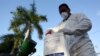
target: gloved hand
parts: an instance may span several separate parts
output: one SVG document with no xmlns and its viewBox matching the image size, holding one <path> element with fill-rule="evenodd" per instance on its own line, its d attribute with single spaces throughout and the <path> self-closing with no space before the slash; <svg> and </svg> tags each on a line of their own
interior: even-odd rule
<svg viewBox="0 0 100 56">
<path fill-rule="evenodd" d="M 49 29 L 47 30 L 45 35 L 52 34 L 53 32 L 53 30 L 51 29 Z"/>
</svg>

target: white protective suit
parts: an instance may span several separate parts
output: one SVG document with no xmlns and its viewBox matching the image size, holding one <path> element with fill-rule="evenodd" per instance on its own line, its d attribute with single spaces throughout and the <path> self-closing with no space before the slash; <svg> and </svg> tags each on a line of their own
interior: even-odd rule
<svg viewBox="0 0 100 56">
<path fill-rule="evenodd" d="M 73 14 L 68 18 L 69 19 L 65 21 L 60 23 L 59 25 L 53 28 L 52 27 L 53 33 L 54 34 L 48 35 L 47 35 L 45 39 L 44 50 L 44 55 L 46 55 L 50 56 L 50 55 L 47 54 L 50 54 L 57 53 L 65 51 L 64 52 L 65 55 L 57 55 L 60 56 L 96 56 L 96 54 L 92 43 L 88 36 L 87 32 L 91 29 L 92 25 L 90 21 L 84 14 L 79 13 L 77 14 Z M 60 40 L 62 40 L 61 43 L 57 40 L 56 41 L 54 40 L 50 40 L 50 36 L 51 38 L 60 37 Z M 55 47 L 52 45 L 54 45 L 57 45 L 56 47 L 57 50 L 53 50 L 51 49 Z M 59 49 L 64 48 L 63 51 L 61 50 L 60 52 L 58 49 L 61 48 Z M 70 33 L 68 34 L 62 34 L 64 33 Z M 57 46 L 58 46 L 60 47 L 58 48 Z M 51 55 L 51 56 L 52 56 L 54 55 Z"/>
</svg>

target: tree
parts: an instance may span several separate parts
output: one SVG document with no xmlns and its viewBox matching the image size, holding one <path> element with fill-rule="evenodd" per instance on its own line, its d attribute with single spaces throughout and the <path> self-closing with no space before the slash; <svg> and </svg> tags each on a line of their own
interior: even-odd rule
<svg viewBox="0 0 100 56">
<path fill-rule="evenodd" d="M 17 7 L 16 11 L 11 13 L 15 16 L 13 16 L 13 20 L 12 20 L 10 29 L 11 29 L 15 32 L 19 34 L 20 32 L 20 30 L 23 34 L 24 36 L 25 34 L 28 30 L 27 36 L 25 36 L 24 41 L 27 41 L 27 40 L 32 41 L 31 38 L 31 34 L 34 29 L 36 29 L 38 31 L 39 39 L 42 39 L 43 32 L 42 28 L 39 23 L 45 21 L 47 21 L 46 17 L 42 15 L 38 15 L 36 12 L 36 9 L 34 5 L 36 4 L 32 4 L 31 7 L 31 9 L 29 10 L 21 6 Z M 22 27 L 24 28 L 21 28 Z M 23 41 L 23 43 L 24 43 L 24 42 Z M 25 42 L 25 43 L 26 43 L 27 42 Z M 23 45 L 23 44 L 22 43 L 22 45 Z"/>
<path fill-rule="evenodd" d="M 35 4 L 33 4 L 35 3 L 31 4 L 31 9 L 27 9 L 21 6 L 17 7 L 16 11 L 10 13 L 14 14 L 13 15 L 13 19 L 11 20 L 11 24 L 9 30 L 12 30 L 14 33 L 14 35 L 10 34 L 12 36 L 9 36 L 9 34 L 6 36 L 1 36 L 5 39 L 7 39 L 8 37 L 9 41 L 9 42 L 8 42 L 4 40 L 3 43 L 7 42 L 8 45 L 9 43 L 11 40 L 12 39 L 13 39 L 12 42 L 12 50 L 10 49 L 11 52 L 9 53 L 16 53 L 14 52 L 17 48 L 17 51 L 20 45 L 20 43 L 22 43 L 21 50 L 23 49 L 23 45 L 26 43 L 31 43 L 35 42 L 31 39 L 31 35 L 34 29 L 36 29 L 38 32 L 39 39 L 42 39 L 43 32 L 42 28 L 40 24 L 40 22 L 42 22 L 46 21 L 47 22 L 46 16 L 40 15 L 39 16 L 36 12 Z M 24 38 L 24 42 L 23 40 Z M 2 44 L 1 46 L 3 46 Z M 29 52 L 28 54 L 30 54 Z"/>
<path fill-rule="evenodd" d="M 17 53 L 18 47 L 20 43 L 21 45 L 22 40 L 24 36 L 15 34 L 6 34 L 8 35 L 4 35 L 0 37 L 0 39 L 2 42 L 0 44 L 0 54 L 3 54 L 0 56 L 6 56 L 8 55 L 6 55 L 4 54 L 9 54 L 8 56 L 9 56 L 10 55 L 11 55 L 15 56 Z"/>
<path fill-rule="evenodd" d="M 37 30 L 39 35 L 39 39 L 43 39 L 42 38 L 43 33 L 42 28 L 39 23 L 43 21 L 47 21 L 46 17 L 41 15 L 39 15 L 37 14 L 33 3 L 32 5 L 32 9 L 31 10 L 27 10 L 27 9 L 20 6 L 18 7 L 17 8 L 15 12 L 11 12 L 14 16 L 12 21 L 11 22 L 10 30 L 11 28 L 14 32 L 19 33 L 21 33 L 18 31 L 20 31 L 25 34 L 26 31 L 29 30 L 29 34 L 30 36 L 34 28 L 35 29 Z M 22 27 L 24 28 L 21 28 Z"/>
</svg>

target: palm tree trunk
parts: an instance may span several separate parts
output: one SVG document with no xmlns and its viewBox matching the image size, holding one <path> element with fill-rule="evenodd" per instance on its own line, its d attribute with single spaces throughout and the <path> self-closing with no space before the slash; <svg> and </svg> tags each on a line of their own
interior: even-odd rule
<svg viewBox="0 0 100 56">
<path fill-rule="evenodd" d="M 10 55 L 15 56 L 16 56 L 18 50 L 18 46 L 20 42 L 20 40 L 18 39 L 14 41 L 14 44 L 12 49 L 10 53 Z"/>
<path fill-rule="evenodd" d="M 18 49 L 13 48 L 11 52 L 10 53 L 11 56 L 16 56 L 17 55 L 17 51 Z"/>
<path fill-rule="evenodd" d="M 29 37 L 30 33 L 30 30 L 28 28 L 27 31 L 26 31 L 24 40 L 25 42 L 25 40 L 31 38 Z"/>
<path fill-rule="evenodd" d="M 16 56 L 17 52 L 16 54 L 16 45 L 18 42 L 17 43 L 15 39 L 14 44 L 14 45 L 10 53 L 11 56 Z M 27 40 L 28 40 L 32 39 L 30 37 L 30 30 L 28 28 L 27 31 L 25 33 L 25 37 L 23 42 Z M 18 51 L 18 50 L 17 49 L 17 51 Z"/>
<path fill-rule="evenodd" d="M 36 45 L 36 42 L 31 39 L 31 33 L 30 29 L 26 29 L 28 30 L 26 31 L 24 40 L 21 46 L 20 53 L 19 51 L 18 56 L 28 56 L 28 55 L 32 53 L 30 52 L 35 52 L 35 49 L 34 49 Z"/>
</svg>

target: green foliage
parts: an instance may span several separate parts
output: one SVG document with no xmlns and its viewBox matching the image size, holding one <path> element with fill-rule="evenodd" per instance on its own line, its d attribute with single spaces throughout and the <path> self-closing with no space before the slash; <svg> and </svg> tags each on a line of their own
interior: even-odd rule
<svg viewBox="0 0 100 56">
<path fill-rule="evenodd" d="M 46 16 L 40 15 L 37 14 L 36 11 L 34 4 L 30 6 L 33 8 L 30 10 L 27 9 L 21 6 L 17 7 L 16 11 L 10 13 L 14 14 L 13 15 L 13 20 L 11 21 L 11 25 L 9 29 L 10 30 L 11 28 L 14 32 L 19 33 L 20 33 L 20 31 L 24 33 L 26 33 L 24 32 L 28 29 L 30 29 L 30 31 L 31 33 L 34 28 L 38 31 L 39 37 L 40 38 L 41 38 L 43 33 L 42 28 L 39 23 L 42 22 L 47 22 Z M 21 31 L 20 27 L 23 25 L 24 27 L 22 31 Z"/>
<path fill-rule="evenodd" d="M 10 47 L 11 49 L 14 43 L 14 37 L 13 39 L 14 35 L 13 34 L 10 34 L 2 36 L 1 35 L 0 40 L 2 40 L 1 44 L 0 42 L 0 53 L 5 52 L 5 53 L 9 53 L 11 51 Z"/>
<path fill-rule="evenodd" d="M 46 16 L 40 15 L 39 16 L 36 12 L 35 4 L 33 4 L 35 3 L 31 4 L 31 9 L 27 9 L 21 6 L 18 6 L 16 10 L 10 13 L 13 15 L 13 20 L 12 18 L 10 26 L 8 30 L 11 30 L 15 33 L 11 34 L 8 34 L 0 37 L 0 39 L 4 42 L 0 43 L 0 53 L 4 52 L 5 53 L 11 53 L 13 50 L 13 55 L 15 53 L 14 50 L 17 49 L 17 52 L 20 45 L 21 44 L 23 39 L 24 39 L 25 32 L 29 29 L 30 30 L 28 38 L 29 36 L 31 40 L 31 34 L 34 29 L 36 29 L 38 31 L 39 39 L 42 39 L 43 31 L 42 26 L 41 28 L 40 22 L 47 22 L 47 20 Z"/>
</svg>

